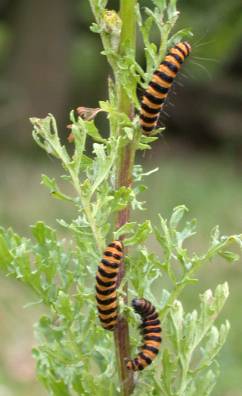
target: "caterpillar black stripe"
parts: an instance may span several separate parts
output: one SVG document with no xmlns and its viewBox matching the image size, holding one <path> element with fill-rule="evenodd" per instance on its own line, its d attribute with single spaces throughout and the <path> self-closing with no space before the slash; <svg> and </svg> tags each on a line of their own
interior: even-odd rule
<svg viewBox="0 0 242 396">
<path fill-rule="evenodd" d="M 147 366 L 152 363 L 159 351 L 160 345 L 162 340 L 161 335 L 161 330 L 160 321 L 157 313 L 154 306 L 146 299 L 135 299 L 132 301 L 132 305 L 136 313 L 137 313 L 141 316 L 142 320 L 140 327 L 143 338 L 143 344 L 140 349 L 141 350 L 136 357 L 132 360 L 128 360 L 126 364 L 127 368 L 134 371 L 143 370 Z"/>
<path fill-rule="evenodd" d="M 120 265 L 121 261 L 123 257 L 123 247 L 122 242 L 116 240 L 109 244 L 104 252 L 103 257 L 98 267 L 96 278 L 96 293 L 97 307 L 99 314 L 99 318 L 103 327 L 108 330 L 113 330 L 117 322 L 118 313 L 117 304 L 116 283 Z"/>
<path fill-rule="evenodd" d="M 191 46 L 186 42 L 181 42 L 177 44 L 177 45 L 170 49 L 164 60 L 159 67 L 154 73 L 147 89 L 143 96 L 141 105 L 140 120 L 140 124 L 145 134 L 149 134 L 156 126 L 160 113 L 172 85 L 173 81 L 177 74 L 185 58 L 190 54 L 191 50 Z"/>
</svg>

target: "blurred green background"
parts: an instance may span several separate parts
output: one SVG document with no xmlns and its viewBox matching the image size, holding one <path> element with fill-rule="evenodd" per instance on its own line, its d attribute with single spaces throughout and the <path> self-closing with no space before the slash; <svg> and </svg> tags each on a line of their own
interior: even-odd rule
<svg viewBox="0 0 242 396">
<path fill-rule="evenodd" d="M 242 53 L 242 2 L 236 0 L 194 1 L 178 2 L 181 15 L 176 28 L 190 27 L 195 36 L 190 40 L 194 51 L 178 78 L 161 120 L 167 130 L 152 150 L 139 158 L 147 170 L 159 166 L 160 171 L 149 178 L 150 192 L 144 194 L 150 210 L 141 215 L 156 222 L 158 212 L 168 217 L 173 207 L 179 204 L 186 204 L 190 210 L 189 216 L 198 218 L 198 234 L 190 248 L 201 251 L 206 248 L 211 228 L 219 223 L 223 233 L 242 233 L 242 227 Z M 31 135 L 30 116 L 44 117 L 49 111 L 57 117 L 64 143 L 68 134 L 67 129 L 69 111 L 77 106 L 98 107 L 98 100 L 107 98 L 107 76 L 109 72 L 104 57 L 100 55 L 101 47 L 98 36 L 90 32 L 89 27 L 92 17 L 87 0 L 43 0 L 39 2 L 28 0 L 1 0 L 0 5 L 0 130 L 1 137 L 0 154 L 0 225 L 10 226 L 22 234 L 29 235 L 29 225 L 41 219 L 56 227 L 55 218 L 70 217 L 76 214 L 65 204 L 52 199 L 40 183 L 40 174 L 59 175 L 61 171 L 55 161 L 44 154 L 34 144 Z M 33 324 L 44 309 L 39 305 L 24 307 L 30 301 L 36 302 L 36 298 L 20 283 L 1 277 L 0 282 L 0 396 L 46 395 L 45 390 L 36 382 L 31 349 L 34 343 Z M 186 308 L 191 309 L 198 304 L 198 292 L 228 280 L 230 285 L 231 296 L 222 316 L 230 320 L 232 327 L 228 342 L 220 355 L 221 373 L 214 396 L 242 396 L 242 345 L 241 338 L 242 318 L 241 314 L 242 282 L 241 262 L 230 266 L 219 261 L 200 271 L 201 282 L 198 287 L 192 286 L 184 295 Z M 139 59 L 144 66 L 142 46 L 140 42 Z M 101 118 L 96 120 L 105 131 L 106 123 Z M 118 1 L 110 1 L 109 6 L 117 8 Z M 139 3 L 151 4 L 148 0 Z"/>
</svg>

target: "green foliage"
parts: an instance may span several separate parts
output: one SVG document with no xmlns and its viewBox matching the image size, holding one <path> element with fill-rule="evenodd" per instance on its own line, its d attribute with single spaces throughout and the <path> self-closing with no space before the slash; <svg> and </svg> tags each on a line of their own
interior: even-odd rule
<svg viewBox="0 0 242 396">
<path fill-rule="evenodd" d="M 0 230 L 0 256 L 1 268 L 8 274 L 20 279 L 34 289 L 39 299 L 49 307 L 49 315 L 41 318 L 35 329 L 39 343 L 38 347 L 34 349 L 34 355 L 37 361 L 38 376 L 53 395 L 70 395 L 73 388 L 77 394 L 93 394 L 98 386 L 99 395 L 114 395 L 118 390 L 118 380 L 115 374 L 115 354 L 112 348 L 112 335 L 98 326 L 94 296 L 94 277 L 99 257 L 91 230 L 87 231 L 80 219 L 75 219 L 72 224 L 65 225 L 75 237 L 76 242 L 58 239 L 55 231 L 41 222 L 32 227 L 33 241 L 19 236 L 11 230 Z M 182 395 L 209 394 L 214 384 L 217 373 L 217 366 L 214 360 L 225 340 L 229 327 L 227 322 L 219 328 L 213 325 L 228 295 L 228 284 L 217 287 L 214 297 L 210 289 L 201 296 L 201 312 L 199 316 L 196 311 L 186 315 L 178 298 L 184 287 L 195 281 L 193 277 L 199 267 L 219 254 L 229 260 L 238 258 L 227 250 L 232 241 L 241 245 L 239 236 L 219 237 L 217 227 L 212 234 L 208 250 L 204 255 L 190 255 L 182 243 L 195 233 L 194 221 L 188 222 L 180 229 L 177 229 L 187 209 L 183 206 L 175 207 L 169 222 L 160 217 L 160 226 L 154 230 L 161 249 L 160 257 L 149 251 L 142 245 L 129 256 L 127 278 L 130 282 L 130 295 L 135 296 L 145 296 L 154 302 L 163 320 L 164 345 L 161 371 L 161 354 L 157 359 L 142 375 L 142 393 L 138 384 L 136 392 L 140 394 L 156 395 L 157 393 Z M 129 223 L 117 232 L 117 236 L 125 232 L 127 236 L 127 244 L 136 246 L 144 241 L 152 230 L 151 222 L 147 221 L 142 224 Z M 129 309 L 128 314 L 136 332 L 137 323 Z M 135 335 L 132 341 L 137 348 L 139 340 Z M 163 287 L 170 284 L 169 290 Z M 85 239 L 83 233 L 82 226 L 85 230 Z M 170 282 L 164 279 L 165 274 Z M 96 160 L 92 158 L 93 166 Z M 119 199 L 123 203 L 122 195 Z"/>
<path fill-rule="evenodd" d="M 131 247 L 131 252 L 125 259 L 127 271 L 119 289 L 119 301 L 120 311 L 132 326 L 132 354 L 136 351 L 140 341 L 137 335 L 137 317 L 124 302 L 125 292 L 123 284 L 128 281 L 130 297 L 146 297 L 155 304 L 162 320 L 164 339 L 161 352 L 153 364 L 140 374 L 133 395 L 203 396 L 210 394 L 218 374 L 218 365 L 215 359 L 226 339 L 229 329 L 228 321 L 218 327 L 214 323 L 228 296 L 228 287 L 226 283 L 217 287 L 213 294 L 210 289 L 200 296 L 200 312 L 185 313 L 180 299 L 183 289 L 198 281 L 195 277 L 200 267 L 218 257 L 231 262 L 238 260 L 238 256 L 228 249 L 232 243 L 242 248 L 241 235 L 221 236 L 217 227 L 212 231 L 208 248 L 204 254 L 190 253 L 186 241 L 196 233 L 196 223 L 193 219 L 182 226 L 187 209 L 182 205 L 175 208 L 169 220 L 159 216 L 159 226 L 155 228 L 149 219 L 141 223 L 128 221 L 115 230 L 114 219 L 116 213 L 128 208 L 144 210 L 144 202 L 138 201 L 138 194 L 146 189 L 141 180 L 156 170 L 144 173 L 140 164 L 132 168 L 134 186 L 117 185 L 117 175 L 120 163 L 120 158 L 130 144 L 134 151 L 148 149 L 157 137 L 143 137 L 136 119 L 132 120 L 119 107 L 120 89 L 137 108 L 136 85 L 143 78 L 147 81 L 163 55 L 168 43 L 188 33 L 182 30 L 170 38 L 170 32 L 178 16 L 175 1 L 154 1 L 155 10 L 145 9 L 146 19 L 142 22 L 141 11 L 136 6 L 136 14 L 145 45 L 147 60 L 147 70 L 145 74 L 134 59 L 134 51 L 126 51 L 121 42 L 122 22 L 118 14 L 105 8 L 108 1 L 89 0 L 97 22 L 92 27 L 93 31 L 100 34 L 104 45 L 104 52 L 113 68 L 115 81 L 109 83 L 110 100 L 100 102 L 101 109 L 106 112 L 110 122 L 110 136 L 104 139 L 97 129 L 93 120 L 85 120 L 71 112 L 70 116 L 73 139 L 73 149 L 66 148 L 60 140 L 55 119 L 51 114 L 44 119 L 32 118 L 33 136 L 37 144 L 49 154 L 59 160 L 64 171 L 62 178 L 71 189 L 60 188 L 58 181 L 46 175 L 42 175 L 42 181 L 55 199 L 62 200 L 76 208 L 76 217 L 71 221 L 57 219 L 66 238 L 58 236 L 56 231 L 40 221 L 32 227 L 32 238 L 28 239 L 20 236 L 11 230 L 0 229 L 0 266 L 3 272 L 20 280 L 31 287 L 36 293 L 38 300 L 46 305 L 48 313 L 41 317 L 35 328 L 38 345 L 33 351 L 37 364 L 37 374 L 51 395 L 61 396 L 98 394 L 98 396 L 121 394 L 123 385 L 119 382 L 115 352 L 112 334 L 102 329 L 98 322 L 94 290 L 96 269 L 106 243 L 111 239 L 123 236 L 125 245 Z M 162 41 L 159 49 L 150 39 L 151 28 L 155 26 L 160 30 Z M 161 254 L 148 250 L 146 241 L 151 234 L 155 237 Z M 87 153 L 87 140 L 92 142 L 92 151 Z"/>
<path fill-rule="evenodd" d="M 39 299 L 49 307 L 49 314 L 42 317 L 35 329 L 39 345 L 33 352 L 36 359 L 38 376 L 52 395 L 70 395 L 73 389 L 77 394 L 93 394 L 98 389 L 98 395 L 115 395 L 119 390 L 112 336 L 98 325 L 94 295 L 94 281 L 95 273 L 100 256 L 95 230 L 99 230 L 104 239 L 107 232 L 104 225 L 111 213 L 136 200 L 136 194 L 130 189 L 121 188 L 116 192 L 112 187 L 112 182 L 107 183 L 106 177 L 94 188 L 90 180 L 99 180 L 100 166 L 104 166 L 103 159 L 109 156 L 103 171 L 109 166 L 113 153 L 108 153 L 108 142 L 97 149 L 94 142 L 94 157 L 88 157 L 80 151 L 77 156 L 77 147 L 80 147 L 80 139 L 75 142 L 74 154 L 70 156 L 60 143 L 56 128 L 54 136 L 50 126 L 55 124 L 53 117 L 49 116 L 43 120 L 34 120 L 34 133 L 36 141 L 43 147 L 48 148 L 48 152 L 59 158 L 66 172 L 65 176 L 75 187 L 75 170 L 83 170 L 78 176 L 82 181 L 82 189 L 75 191 L 80 194 L 67 199 L 78 208 L 78 217 L 68 224 L 63 220 L 58 220 L 68 231 L 72 239 L 58 239 L 55 231 L 40 221 L 32 229 L 33 239 L 30 240 L 19 236 L 11 230 L 0 230 L 0 257 L 1 267 L 4 272 L 21 280 L 33 288 Z M 134 245 L 133 253 L 127 259 L 127 269 L 126 277 L 130 283 L 130 296 L 144 296 L 154 302 L 162 319 L 164 342 L 163 351 L 154 363 L 142 373 L 141 386 L 138 382 L 135 394 L 155 395 L 161 392 L 165 395 L 209 395 L 218 373 L 217 366 L 214 359 L 225 341 L 229 328 L 228 322 L 218 328 L 213 324 L 228 295 L 228 284 L 218 286 L 214 294 L 209 290 L 201 296 L 201 311 L 200 315 L 195 311 L 186 315 L 178 298 L 183 288 L 196 281 L 193 277 L 201 266 L 219 255 L 230 261 L 238 258 L 227 248 L 232 242 L 241 246 L 240 236 L 220 237 L 217 227 L 213 230 L 207 253 L 202 255 L 190 254 L 184 246 L 185 241 L 195 233 L 195 221 L 187 221 L 183 227 L 179 228 L 187 209 L 183 206 L 178 206 L 173 212 L 168 222 L 160 216 L 160 226 L 155 228 L 148 219 L 143 224 L 127 223 L 114 233 L 116 238 L 125 233 L 126 237 L 125 246 Z M 131 310 L 122 304 L 122 294 L 120 290 L 120 305 L 134 327 L 132 341 L 135 348 L 133 354 L 140 341 L 136 334 L 137 320 Z M 150 252 L 143 244 L 153 231 L 161 249 L 161 255 Z M 55 198 L 66 200 L 67 195 L 60 191 L 56 181 L 44 176 L 42 181 L 52 192 L 59 191 Z M 141 167 L 136 165 L 134 175 L 138 184 L 145 175 Z M 90 206 L 89 215 L 93 222 L 92 227 L 89 223 L 82 200 L 82 196 Z M 112 179 L 112 173 L 107 179 Z"/>
</svg>

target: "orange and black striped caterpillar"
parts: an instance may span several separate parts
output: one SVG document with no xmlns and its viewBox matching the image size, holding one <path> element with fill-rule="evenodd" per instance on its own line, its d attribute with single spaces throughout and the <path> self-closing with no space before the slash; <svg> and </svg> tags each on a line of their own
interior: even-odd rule
<svg viewBox="0 0 242 396">
<path fill-rule="evenodd" d="M 169 91 L 172 85 L 173 81 L 177 74 L 185 58 L 190 54 L 191 50 L 191 46 L 186 42 L 181 42 L 171 48 L 163 61 L 153 75 L 150 83 L 142 98 L 140 117 L 140 125 L 146 135 L 153 130 L 156 126 L 161 110 L 167 97 Z"/>
<path fill-rule="evenodd" d="M 117 278 L 121 261 L 123 257 L 123 247 L 122 242 L 116 240 L 109 244 L 104 252 L 103 257 L 98 267 L 96 278 L 96 294 L 97 306 L 99 313 L 99 318 L 101 322 L 102 327 L 108 330 L 113 330 L 116 325 L 118 316 L 118 310 L 117 299 L 116 286 Z"/>
<path fill-rule="evenodd" d="M 140 325 L 141 333 L 143 337 L 143 344 L 140 349 L 141 350 L 136 357 L 132 360 L 128 360 L 126 364 L 127 368 L 134 371 L 142 370 L 152 362 L 158 353 L 162 339 L 161 336 L 161 330 L 160 321 L 157 313 L 154 306 L 146 299 L 135 299 L 132 301 L 132 305 L 136 313 L 140 315 L 142 319 L 142 324 Z"/>
</svg>

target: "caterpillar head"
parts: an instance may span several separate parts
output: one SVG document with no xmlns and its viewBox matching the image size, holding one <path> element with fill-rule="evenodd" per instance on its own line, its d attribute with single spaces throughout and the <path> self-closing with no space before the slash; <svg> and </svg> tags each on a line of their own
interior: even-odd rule
<svg viewBox="0 0 242 396">
<path fill-rule="evenodd" d="M 124 247 L 122 241 L 118 240 L 115 240 L 111 242 L 108 246 L 113 247 L 120 251 L 121 252 L 123 252 Z"/>
<path fill-rule="evenodd" d="M 132 370 L 133 369 L 132 360 L 127 360 L 126 364 L 126 368 L 129 370 Z"/>
<path fill-rule="evenodd" d="M 139 313 L 143 312 L 144 307 L 146 302 L 146 300 L 142 298 L 140 299 L 135 298 L 135 299 L 132 300 L 132 305 L 135 311 L 135 312 Z"/>
<path fill-rule="evenodd" d="M 144 368 L 139 364 L 139 360 L 136 356 L 136 358 L 132 360 L 127 358 L 125 359 L 126 363 L 126 368 L 129 370 L 136 371 L 141 370 Z"/>
</svg>

